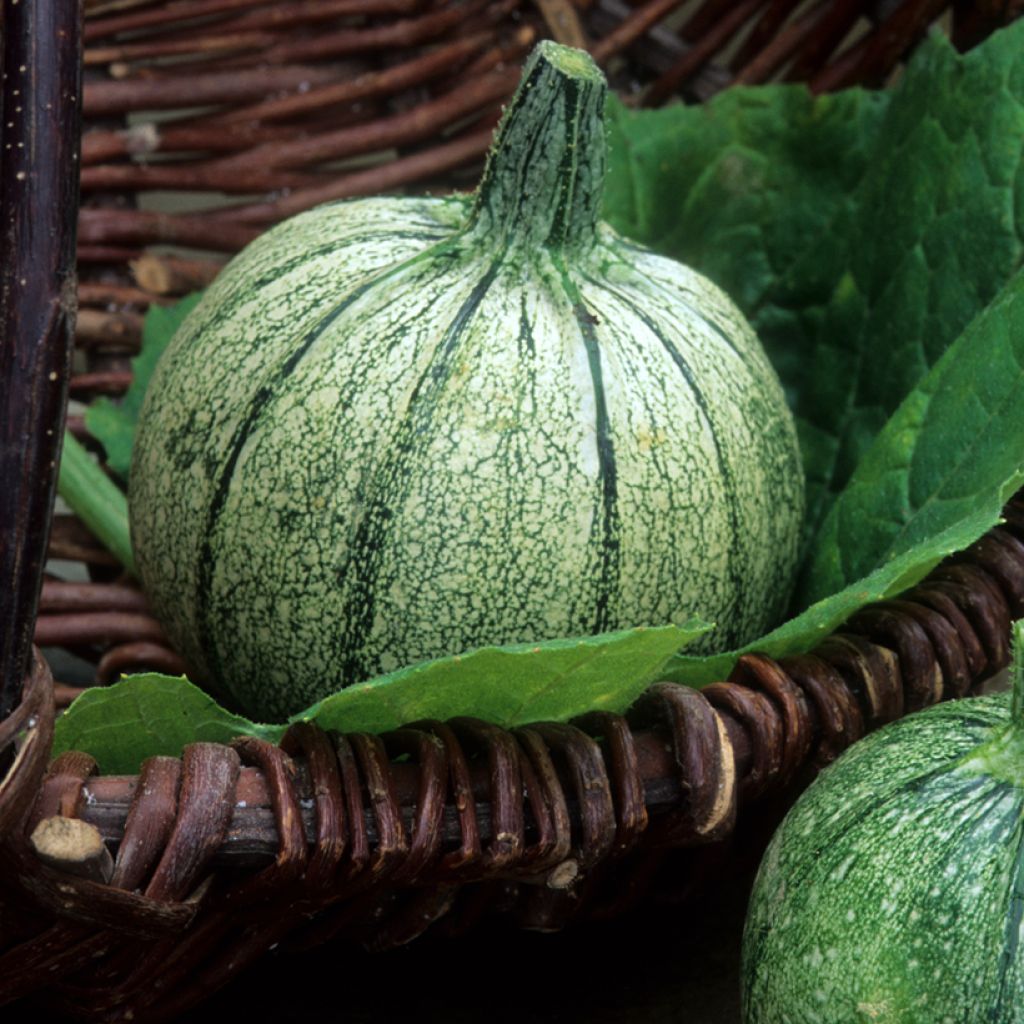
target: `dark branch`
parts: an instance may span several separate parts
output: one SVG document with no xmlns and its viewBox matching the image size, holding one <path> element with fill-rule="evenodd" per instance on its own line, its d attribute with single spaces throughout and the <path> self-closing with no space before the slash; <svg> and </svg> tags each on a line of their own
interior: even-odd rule
<svg viewBox="0 0 1024 1024">
<path fill-rule="evenodd" d="M 0 721 L 15 707 L 28 662 L 47 542 L 65 414 L 75 315 L 75 244 L 80 123 L 80 17 L 78 0 L 3 0 L 4 69 L 0 131 L 0 371 L 4 397 L 0 414 Z"/>
</svg>

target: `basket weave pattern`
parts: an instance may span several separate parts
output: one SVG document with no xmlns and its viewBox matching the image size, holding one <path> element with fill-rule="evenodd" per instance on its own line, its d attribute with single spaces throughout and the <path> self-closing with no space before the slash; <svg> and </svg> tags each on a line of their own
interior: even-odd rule
<svg viewBox="0 0 1024 1024">
<path fill-rule="evenodd" d="M 1024 614 L 1024 503 L 1009 505 L 1009 526 L 997 529 L 901 599 L 868 607 L 811 654 L 779 660 L 745 655 L 728 681 L 697 691 L 671 684 L 655 684 L 626 716 L 592 713 L 571 724 L 539 723 L 510 732 L 473 719 L 418 723 L 381 737 L 366 734 L 328 735 L 311 725 L 294 726 L 279 747 L 255 739 L 189 746 L 181 759 L 151 758 L 137 779 L 97 778 L 91 757 L 69 752 L 46 767 L 55 714 L 47 664 L 37 659 L 20 707 L 0 728 L 0 745 L 23 736 L 15 763 L 0 790 L 0 865 L 20 941 L 0 957 L 0 1002 L 49 986 L 49 1002 L 92 1019 L 170 1019 L 285 937 L 300 947 L 343 934 L 378 950 L 406 943 L 442 918 L 453 932 L 467 928 L 484 912 L 504 911 L 524 927 L 552 929 L 579 919 L 621 912 L 641 898 L 654 866 L 687 853 L 702 846 L 717 859 L 740 810 L 773 794 L 792 793 L 868 729 L 942 699 L 966 695 L 1008 660 L 1009 622 Z M 28 838 L 39 821 L 55 816 L 82 817 L 119 849 L 109 885 L 39 864 Z"/>
<path fill-rule="evenodd" d="M 504 913 L 524 927 L 547 929 L 622 912 L 640 901 L 662 871 L 698 881 L 755 807 L 775 816 L 814 773 L 865 732 L 935 701 L 967 694 L 1008 663 L 1009 622 L 1024 614 L 1024 499 L 1007 506 L 1005 523 L 902 597 L 864 609 L 811 653 L 793 658 L 742 657 L 729 680 L 699 690 L 658 683 L 624 716 L 593 712 L 569 724 L 539 723 L 509 731 L 475 719 L 415 723 L 384 736 L 327 734 L 310 725 L 292 727 L 279 748 L 255 739 L 189 746 L 181 759 L 150 758 L 137 778 L 99 777 L 91 757 L 70 752 L 49 763 L 55 712 L 77 692 L 54 682 L 46 662 L 36 654 L 17 706 L 0 727 L 0 1005 L 42 992 L 50 1006 L 89 1020 L 168 1020 L 219 987 L 276 942 L 305 946 L 343 934 L 377 950 L 404 944 L 431 927 L 463 932 L 487 914 Z M 274 222 L 326 199 L 405 187 L 469 185 L 518 74 L 517 63 L 541 34 L 589 47 L 621 90 L 650 105 L 678 95 L 700 101 L 733 82 L 805 80 L 816 90 L 883 82 L 927 28 L 942 16 L 957 45 L 971 45 L 1016 14 L 1015 4 L 878 3 L 745 0 L 738 2 L 511 0 L 327 0 L 271 4 L 257 0 L 86 0 L 79 297 L 73 399 L 125 392 L 146 307 L 208 284 L 228 255 Z M 43 579 L 34 639 L 39 646 L 62 646 L 94 662 L 99 683 L 133 669 L 184 670 L 140 595 L 80 521 L 58 515 L 49 536 L 49 555 L 87 566 L 89 582 Z M 41 822 L 78 818 L 95 827 L 116 856 L 108 868 L 45 863 L 31 840 Z M 194 211 L 152 210 L 148 193 L 165 188 L 195 196 Z M 81 418 L 69 418 L 70 429 L 87 441 Z M 207 210 L 210 191 L 229 194 Z"/>
</svg>

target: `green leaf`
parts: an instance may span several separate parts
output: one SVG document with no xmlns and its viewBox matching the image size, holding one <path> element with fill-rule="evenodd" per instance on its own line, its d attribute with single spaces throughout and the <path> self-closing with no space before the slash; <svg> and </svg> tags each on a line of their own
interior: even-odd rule
<svg viewBox="0 0 1024 1024">
<path fill-rule="evenodd" d="M 180 324 L 202 297 L 202 293 L 195 293 L 170 306 L 152 306 L 145 316 L 141 352 L 132 362 L 133 377 L 132 383 L 123 398 L 116 403 L 106 398 L 100 398 L 90 404 L 85 413 L 85 423 L 90 434 L 103 444 L 107 465 L 124 481 L 128 477 L 134 433 L 146 389 L 158 360 Z"/>
<path fill-rule="evenodd" d="M 1018 22 L 966 55 L 959 55 L 940 34 L 920 48 L 894 93 L 875 143 L 869 168 L 855 197 L 855 229 L 846 256 L 848 263 L 816 332 L 814 356 L 795 405 L 804 423 L 803 435 L 815 439 L 804 460 L 808 470 L 809 528 L 818 525 L 877 434 L 907 394 L 1015 272 L 1024 256 L 1020 223 L 1024 185 L 1024 22 Z"/>
<path fill-rule="evenodd" d="M 667 675 L 674 680 L 699 685 L 727 676 L 739 653 L 755 650 L 777 657 L 808 650 L 866 603 L 896 595 L 919 581 L 946 556 L 967 547 L 998 522 L 1005 502 L 1024 482 L 1024 282 L 1024 271 L 1019 271 L 986 311 L 963 333 L 906 399 L 872 444 L 826 520 L 802 584 L 803 602 L 816 601 L 803 613 L 740 651 L 701 659 L 682 656 L 673 659 Z"/>
<path fill-rule="evenodd" d="M 565 720 L 586 710 L 624 711 L 658 675 L 672 655 L 711 627 L 693 620 L 682 627 L 670 626 L 619 631 L 592 637 L 504 647 L 485 647 L 463 655 L 404 668 L 377 680 L 347 688 L 298 715 L 295 720 L 312 721 L 328 729 L 382 731 L 419 718 L 473 715 L 506 727 L 542 720 Z"/>
<path fill-rule="evenodd" d="M 228 742 L 238 735 L 253 735 L 276 743 L 285 727 L 257 725 L 220 707 L 214 700 L 183 677 L 172 677 L 153 673 L 129 676 L 112 685 L 85 690 L 56 722 L 52 755 L 56 756 L 68 750 L 84 751 L 94 756 L 104 774 L 134 774 L 145 758 L 158 755 L 179 756 L 185 745 L 195 742 Z"/>
<path fill-rule="evenodd" d="M 975 319 L 902 404 L 862 458 L 848 484 L 833 505 L 819 533 L 801 581 L 801 602 L 807 603 L 821 599 L 910 551 L 927 551 L 933 540 L 960 524 L 969 525 L 964 547 L 998 522 L 1002 505 L 1020 484 L 1024 450 L 1024 273 L 1020 270 L 987 309 Z"/>
<path fill-rule="evenodd" d="M 411 666 L 342 691 L 292 717 L 289 721 L 311 721 L 328 730 L 382 732 L 419 719 L 471 715 L 508 727 L 540 720 L 565 720 L 586 710 L 624 711 L 660 673 L 674 653 L 712 627 L 693 620 L 682 627 L 637 628 L 588 638 L 478 649 L 465 654 Z M 53 754 L 73 749 L 86 751 L 96 758 L 104 772 L 135 772 L 143 759 L 158 754 L 178 755 L 185 744 L 201 740 L 224 742 L 237 735 L 253 735 L 276 742 L 284 732 L 284 725 L 259 725 L 227 711 L 185 679 L 151 674 L 127 677 L 112 686 L 87 690 L 58 721 Z"/>
</svg>

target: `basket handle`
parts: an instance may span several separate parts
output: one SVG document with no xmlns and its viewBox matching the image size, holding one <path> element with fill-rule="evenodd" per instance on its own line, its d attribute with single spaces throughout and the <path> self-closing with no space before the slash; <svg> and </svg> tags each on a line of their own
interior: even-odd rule
<svg viewBox="0 0 1024 1024">
<path fill-rule="evenodd" d="M 0 722 L 19 702 L 23 677 L 27 672 L 49 534 L 66 410 L 76 308 L 75 269 L 81 115 L 81 0 L 2 0 L 3 80 L 0 96 L 0 424 Z"/>
</svg>

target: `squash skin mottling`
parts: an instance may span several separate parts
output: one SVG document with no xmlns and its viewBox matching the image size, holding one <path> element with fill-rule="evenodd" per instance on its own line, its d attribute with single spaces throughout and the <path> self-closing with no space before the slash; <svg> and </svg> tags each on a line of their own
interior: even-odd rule
<svg viewBox="0 0 1024 1024">
<path fill-rule="evenodd" d="M 548 109 L 535 103 L 547 85 L 543 53 L 523 74 L 547 170 L 496 150 L 477 196 L 445 199 L 366 199 L 334 204 L 298 216 L 263 235 L 229 265 L 182 327 L 156 370 L 143 410 L 131 474 L 132 534 L 140 573 L 158 617 L 195 671 L 255 715 L 283 718 L 338 688 L 414 662 L 489 644 L 517 643 L 702 617 L 719 623 L 703 649 L 734 646 L 759 634 L 781 614 L 795 565 L 804 487 L 795 434 L 778 381 L 751 329 L 727 296 L 691 270 L 627 242 L 596 220 L 603 172 L 603 81 L 585 76 Z M 523 182 L 540 210 L 522 209 Z"/>
<path fill-rule="evenodd" d="M 742 971 L 745 1024 L 837 1024 L 841 1022 L 886 1022 L 890 1024 L 1018 1024 L 1024 1020 L 1024 952 L 1021 941 L 1024 900 L 1024 789 L 974 754 L 1008 733 L 1009 693 L 931 707 L 893 724 L 854 745 L 812 785 L 792 809 L 770 844 L 756 881 L 745 928 Z"/>
</svg>

